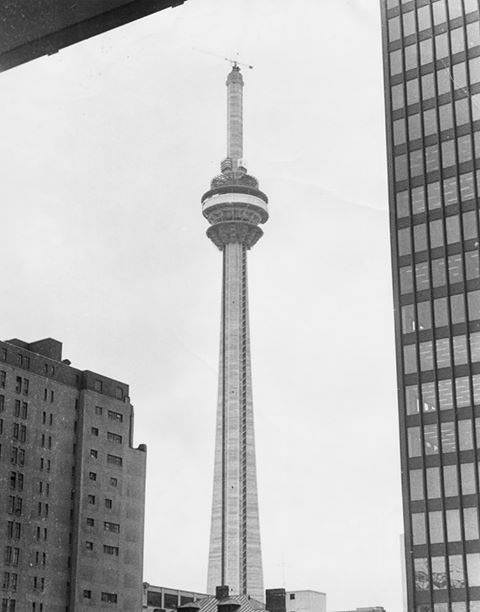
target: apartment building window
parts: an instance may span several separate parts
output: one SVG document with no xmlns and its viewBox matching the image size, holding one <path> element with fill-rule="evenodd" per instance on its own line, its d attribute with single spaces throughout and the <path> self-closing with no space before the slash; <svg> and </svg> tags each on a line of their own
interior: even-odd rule
<svg viewBox="0 0 480 612">
<path fill-rule="evenodd" d="M 3 432 L 3 426 L 4 422 L 3 419 L 0 419 L 0 434 L 4 433 Z"/>
<path fill-rule="evenodd" d="M 117 594 L 113 593 L 103 592 L 101 594 L 101 601 L 109 603 L 117 603 Z"/>
<path fill-rule="evenodd" d="M 120 525 L 115 523 L 109 522 L 105 521 L 107 522 L 104 522 L 104 530 L 107 531 L 115 533 L 119 533 L 120 531 Z"/>
<path fill-rule="evenodd" d="M 103 548 L 104 554 L 108 554 L 114 556 L 118 556 L 119 554 L 119 548 L 114 546 L 106 545 L 104 545 Z"/>
<path fill-rule="evenodd" d="M 21 535 L 21 523 L 16 522 L 12 521 L 8 521 L 7 526 L 7 537 L 10 539 L 20 539 Z"/>
<path fill-rule="evenodd" d="M 118 479 L 114 477 L 110 477 L 110 485 L 114 487 L 117 487 L 118 485 Z"/>
<path fill-rule="evenodd" d="M 3 577 L 3 581 L 2 588 L 4 589 L 8 589 L 14 591 L 17 589 L 17 581 L 18 575 L 15 573 L 8 572 L 4 572 Z"/>
<path fill-rule="evenodd" d="M 94 390 L 97 392 L 101 393 L 103 390 L 103 383 L 101 380 L 97 379 L 95 379 L 94 384 Z"/>
<path fill-rule="evenodd" d="M 86 540 L 85 545 L 86 550 L 93 550 L 94 546 L 93 542 L 89 541 L 87 541 Z"/>
<path fill-rule="evenodd" d="M 87 498 L 89 504 L 94 505 L 95 503 L 95 495 L 93 495 L 89 494 Z"/>
<path fill-rule="evenodd" d="M 94 472 L 89 472 L 89 479 L 93 481 L 96 481 L 97 479 L 97 474 Z"/>
<path fill-rule="evenodd" d="M 86 521 L 86 525 L 92 527 L 94 526 L 95 522 L 93 518 L 89 517 L 87 517 Z"/>
<path fill-rule="evenodd" d="M 20 491 L 24 490 L 23 489 L 24 479 L 24 475 L 21 473 L 13 472 L 13 470 L 10 474 L 10 488 L 14 490 L 16 489 Z"/>
<path fill-rule="evenodd" d="M 29 391 L 29 379 L 24 378 L 20 377 L 16 377 L 16 384 L 15 391 L 18 393 L 23 393 L 23 395 L 28 395 Z"/>
<path fill-rule="evenodd" d="M 86 589 L 83 590 L 83 595 L 84 599 L 91 599 L 91 591 Z"/>
<path fill-rule="evenodd" d="M 1 612 L 15 612 L 16 608 L 16 600 L 14 599 L 9 599 L 5 598 L 3 599 L 2 600 L 2 608 Z"/>
<path fill-rule="evenodd" d="M 6 371 L 0 370 L 0 388 L 5 388 L 6 384 Z"/>
<path fill-rule="evenodd" d="M 14 416 L 18 418 L 25 419 L 23 420 L 27 419 L 28 409 L 28 402 L 23 402 L 19 400 L 15 400 L 14 407 Z"/>
<path fill-rule="evenodd" d="M 99 435 L 99 431 L 98 428 L 94 427 L 91 428 L 91 433 L 93 436 L 97 436 Z"/>
<path fill-rule="evenodd" d="M 34 576 L 33 581 L 33 586 L 34 590 L 44 591 L 45 582 L 45 578 L 44 577 L 40 577 Z"/>
<path fill-rule="evenodd" d="M 121 457 L 109 454 L 107 454 L 107 463 L 113 465 L 122 466 L 123 462 L 123 460 Z"/>
<path fill-rule="evenodd" d="M 13 438 L 20 441 L 21 442 L 25 442 L 26 440 L 26 426 L 18 423 L 13 423 L 12 432 Z"/>
<path fill-rule="evenodd" d="M 95 406 L 95 413 L 96 415 L 101 416 L 103 413 L 103 407 L 99 406 Z"/>
<path fill-rule="evenodd" d="M 105 507 L 109 509 L 113 508 L 112 507 L 112 501 L 111 499 L 105 498 Z"/>
<path fill-rule="evenodd" d="M 17 353 L 17 362 L 19 366 L 29 370 L 30 366 L 30 357 L 23 355 L 19 353 L 18 355 Z"/>
<path fill-rule="evenodd" d="M 21 497 L 13 496 L 9 496 L 8 509 L 9 513 L 12 514 L 20 515 L 22 511 L 22 505 L 23 501 Z"/>
<path fill-rule="evenodd" d="M 90 456 L 94 458 L 97 458 L 98 456 L 98 451 L 94 449 L 90 449 Z"/>
<path fill-rule="evenodd" d="M 123 422 L 123 415 L 120 413 L 115 411 L 109 410 L 108 413 L 108 417 L 111 421 L 112 420 L 120 422 Z"/>
<path fill-rule="evenodd" d="M 4 552 L 4 564 L 12 566 L 18 566 L 20 550 L 19 548 L 10 546 L 6 546 Z"/>
<path fill-rule="evenodd" d="M 111 432 L 107 432 L 107 437 L 108 441 L 118 444 L 122 444 L 123 439 L 122 436 Z"/>
<path fill-rule="evenodd" d="M 5 397 L 4 395 L 0 395 L 0 412 L 4 411 L 5 405 Z"/>
<path fill-rule="evenodd" d="M 25 462 L 25 450 L 21 448 L 17 447 L 11 447 L 11 456 L 10 460 L 12 464 L 17 465 L 23 466 Z"/>
</svg>

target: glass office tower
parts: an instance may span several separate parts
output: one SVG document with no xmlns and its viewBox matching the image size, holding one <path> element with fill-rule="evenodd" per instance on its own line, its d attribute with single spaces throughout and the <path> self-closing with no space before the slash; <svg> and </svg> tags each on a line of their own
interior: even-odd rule
<svg viewBox="0 0 480 612">
<path fill-rule="evenodd" d="M 391 236 L 395 314 L 408 608 L 409 612 L 480 612 L 479 470 L 480 452 L 480 286 L 479 263 L 480 121 L 480 47 L 479 0 L 381 0 L 382 13 Z"/>
</svg>

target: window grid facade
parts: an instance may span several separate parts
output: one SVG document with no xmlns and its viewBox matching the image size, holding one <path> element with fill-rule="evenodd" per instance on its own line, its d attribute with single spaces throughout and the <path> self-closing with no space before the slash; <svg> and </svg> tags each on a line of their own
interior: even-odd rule
<svg viewBox="0 0 480 612">
<path fill-rule="evenodd" d="M 16 339 L 0 343 L 0 380 L 1 395 L 0 410 L 0 588 L 2 594 L 2 611 L 85 610 L 85 592 L 90 594 L 88 606 L 97 609 L 102 600 L 121 610 L 139 609 L 141 596 L 143 545 L 143 514 L 145 459 L 145 446 L 134 448 L 132 444 L 132 407 L 128 399 L 128 386 L 119 400 L 116 390 L 121 383 L 102 376 L 102 394 L 94 390 L 100 375 L 76 369 L 62 361 L 61 344 L 51 338 L 31 344 Z M 108 432 L 115 438 L 114 465 L 110 465 L 103 445 L 91 456 L 90 445 L 106 438 Z M 119 417 L 110 423 L 96 408 L 99 401 Z M 110 498 L 103 503 L 103 490 L 108 487 Z M 106 529 L 95 529 L 95 519 L 99 527 L 103 521 Z M 55 359 L 55 367 L 45 363 Z"/>
<path fill-rule="evenodd" d="M 390 210 L 398 374 L 408 609 L 417 612 L 480 612 L 479 468 L 480 449 L 480 342 L 479 197 L 480 181 L 480 24 L 478 0 L 382 0 L 384 63 L 386 99 Z"/>
</svg>

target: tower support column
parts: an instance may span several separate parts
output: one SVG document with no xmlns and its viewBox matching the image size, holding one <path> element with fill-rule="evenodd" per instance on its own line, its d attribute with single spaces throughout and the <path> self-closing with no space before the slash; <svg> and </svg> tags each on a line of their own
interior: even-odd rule
<svg viewBox="0 0 480 612">
<path fill-rule="evenodd" d="M 222 310 L 216 442 L 212 517 L 208 585 L 209 592 L 214 592 L 215 587 L 221 584 L 230 585 L 232 593 L 247 593 L 263 600 L 263 583 L 258 512 L 250 353 L 248 310 L 247 257 L 245 246 L 239 243 L 227 243 L 223 251 Z"/>
</svg>

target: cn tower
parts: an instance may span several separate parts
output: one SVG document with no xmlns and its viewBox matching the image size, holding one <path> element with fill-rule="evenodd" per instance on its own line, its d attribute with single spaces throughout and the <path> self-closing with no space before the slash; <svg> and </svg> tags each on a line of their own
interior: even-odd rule
<svg viewBox="0 0 480 612">
<path fill-rule="evenodd" d="M 202 196 L 202 212 L 210 224 L 206 234 L 222 253 L 223 266 L 222 279 L 220 353 L 213 495 L 207 591 L 214 594 L 216 586 L 230 586 L 230 594 L 247 594 L 260 601 L 264 601 L 262 560 L 259 524 L 252 393 L 247 276 L 247 251 L 252 248 L 264 233 L 259 226 L 268 220 L 268 197 L 258 189 L 258 181 L 248 174 L 242 162 L 243 150 L 243 79 L 238 63 L 234 62 L 227 79 L 227 156 L 221 164 L 221 174 L 212 179 L 210 189 Z"/>
</svg>

